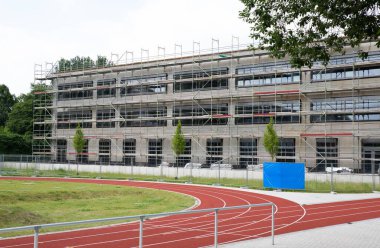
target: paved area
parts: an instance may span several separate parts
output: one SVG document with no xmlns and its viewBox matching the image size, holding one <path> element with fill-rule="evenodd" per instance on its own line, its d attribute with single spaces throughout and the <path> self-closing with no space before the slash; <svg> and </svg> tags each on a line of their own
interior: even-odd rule
<svg viewBox="0 0 380 248">
<path fill-rule="evenodd" d="M 375 219 L 350 223 L 313 229 L 285 234 L 275 236 L 275 247 L 282 248 L 295 248 L 300 247 L 316 248 L 325 247 L 344 248 L 357 247 L 376 248 L 380 247 L 380 218 Z M 320 193 L 308 193 L 290 192 L 272 191 L 246 190 L 258 193 L 280 197 L 302 204 L 313 204 L 364 199 L 380 198 L 380 193 L 356 194 L 342 194 Z M 251 240 L 218 246 L 220 247 L 229 248 L 249 248 L 253 247 L 257 248 L 272 247 L 270 237 Z"/>
<path fill-rule="evenodd" d="M 316 248 L 326 247 L 343 248 L 357 247 L 376 248 L 380 247 L 380 218 L 357 222 L 350 224 L 345 224 L 314 229 L 304 231 L 296 232 L 275 236 L 275 244 L 273 247 L 280 248 L 295 248 L 299 247 Z M 225 248 L 263 248 L 272 247 L 271 243 L 271 238 L 269 237 L 257 239 L 218 246 Z"/>
<path fill-rule="evenodd" d="M 262 194 L 274 196 L 290 200 L 296 202 L 300 204 L 314 204 L 343 201 L 358 200 L 365 199 L 380 198 L 380 192 L 373 193 L 357 194 L 343 194 L 321 193 L 313 193 L 293 192 L 271 191 L 253 190 L 249 190 L 249 191 Z"/>
</svg>

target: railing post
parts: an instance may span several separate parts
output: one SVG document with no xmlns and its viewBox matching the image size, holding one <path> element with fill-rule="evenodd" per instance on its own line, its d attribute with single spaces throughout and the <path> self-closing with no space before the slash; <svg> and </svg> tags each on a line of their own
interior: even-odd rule
<svg viewBox="0 0 380 248">
<path fill-rule="evenodd" d="M 39 229 L 40 227 L 39 226 L 35 226 L 34 229 L 34 248 L 38 248 L 38 243 L 39 233 Z"/>
<path fill-rule="evenodd" d="M 217 248 L 218 246 L 218 210 L 220 209 L 215 209 L 214 216 L 214 247 Z"/>
<path fill-rule="evenodd" d="M 140 220 L 139 231 L 139 248 L 142 248 L 143 246 L 143 228 L 144 216 L 140 216 Z"/>
<path fill-rule="evenodd" d="M 274 245 L 274 231 L 275 221 L 274 216 L 275 206 L 273 202 L 272 204 L 272 218 L 271 229 L 272 245 Z"/>
</svg>

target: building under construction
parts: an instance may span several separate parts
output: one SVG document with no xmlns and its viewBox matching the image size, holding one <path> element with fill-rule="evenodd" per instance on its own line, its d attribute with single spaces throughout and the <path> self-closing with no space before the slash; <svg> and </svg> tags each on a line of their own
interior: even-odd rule
<svg viewBox="0 0 380 248">
<path fill-rule="evenodd" d="M 65 68 L 47 63 L 48 70 L 37 65 L 35 69 L 36 82 L 48 82 L 50 88 L 37 92 L 34 108 L 34 133 L 33 154 L 43 156 L 57 162 L 74 161 L 78 156 L 81 162 L 106 164 L 156 166 L 163 162 L 175 163 L 171 142 L 177 123 L 181 121 L 186 142 L 185 153 L 178 158 L 181 166 L 189 162 L 201 163 L 206 167 L 214 163 L 229 164 L 235 169 L 263 163 L 271 159 L 263 146 L 263 134 L 267 123 L 272 117 L 281 143 L 276 160 L 286 162 L 304 162 L 310 171 L 322 171 L 327 166 L 351 167 L 357 172 L 370 172 L 379 168 L 380 160 L 380 50 L 372 43 L 364 43 L 357 49 L 347 48 L 345 55 L 333 56 L 328 66 L 316 63 L 312 68 L 292 68 L 287 60 L 276 60 L 265 51 L 254 51 L 237 46 L 237 38 L 232 38 L 234 44 L 220 49 L 218 40 L 212 40 L 213 49 L 206 51 L 200 50 L 199 43 L 194 43 L 192 52 L 183 54 L 181 46 L 175 45 L 175 54 L 165 55 L 165 48 L 158 48 L 158 57 L 149 57 L 149 51 L 141 50 L 140 58 L 135 59 L 133 53 L 127 52 L 121 55 L 113 55 L 113 63 L 101 67 Z M 84 132 L 86 143 L 84 151 L 77 155 L 73 146 L 73 137 L 78 123 Z M 369 52 L 368 58 L 361 60 L 356 54 L 358 49 Z"/>
</svg>

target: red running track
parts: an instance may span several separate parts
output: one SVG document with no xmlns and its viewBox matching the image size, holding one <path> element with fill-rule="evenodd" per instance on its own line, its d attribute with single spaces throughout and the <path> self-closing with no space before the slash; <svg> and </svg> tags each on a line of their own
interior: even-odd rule
<svg viewBox="0 0 380 248">
<path fill-rule="evenodd" d="M 275 223 L 275 233 L 279 234 L 320 227 L 380 217 L 380 198 L 322 204 L 306 205 L 302 206 L 294 202 L 281 198 L 233 189 L 191 185 L 184 185 L 164 183 L 106 180 L 80 179 L 48 178 L 1 177 L 0 180 L 29 180 L 74 182 L 121 185 L 165 190 L 187 194 L 197 198 L 200 204 L 193 209 L 209 208 L 273 202 L 276 206 Z M 197 214 L 164 217 L 144 221 L 144 247 L 200 247 L 212 245 L 214 240 L 214 213 L 201 213 Z M 39 239 L 39 247 L 45 248 L 72 247 L 137 247 L 139 227 L 137 222 L 104 227 L 41 235 Z M 219 243 L 228 243 L 260 237 L 269 236 L 271 224 L 271 207 L 266 207 L 232 210 L 219 212 Z M 0 240 L 0 247 L 16 248 L 33 247 L 33 237 L 23 237 Z"/>
</svg>

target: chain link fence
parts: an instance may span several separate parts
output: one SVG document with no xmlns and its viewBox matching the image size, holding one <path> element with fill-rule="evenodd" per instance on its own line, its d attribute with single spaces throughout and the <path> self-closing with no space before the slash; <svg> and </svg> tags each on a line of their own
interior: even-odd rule
<svg viewBox="0 0 380 248">
<path fill-rule="evenodd" d="M 22 176 L 45 177 L 70 177 L 103 178 L 156 181 L 217 185 L 249 188 L 256 189 L 263 189 L 263 171 L 262 166 L 248 166 L 244 169 L 234 169 L 223 164 L 214 163 L 210 168 L 204 168 L 199 164 L 182 167 L 175 167 L 171 165 L 176 163 L 162 163 L 158 166 L 141 166 L 131 165 L 125 166 L 111 163 L 105 164 L 69 162 L 65 163 L 51 162 L 49 157 L 30 155 L 0 155 L 0 176 Z M 336 172 L 331 173 L 321 172 L 306 172 L 305 177 L 306 192 L 313 192 L 363 193 L 367 192 L 380 191 L 380 176 L 378 173 L 366 174 L 362 173 L 342 172 Z"/>
</svg>

